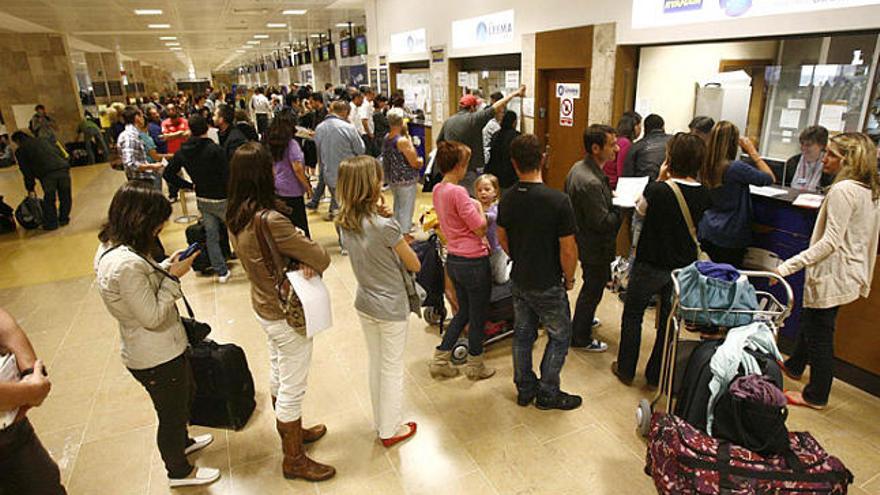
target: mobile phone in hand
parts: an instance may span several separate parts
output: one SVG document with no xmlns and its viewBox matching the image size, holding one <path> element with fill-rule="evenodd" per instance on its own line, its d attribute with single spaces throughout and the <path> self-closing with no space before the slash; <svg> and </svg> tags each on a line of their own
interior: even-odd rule
<svg viewBox="0 0 880 495">
<path fill-rule="evenodd" d="M 185 260 L 194 254 L 195 252 L 200 250 L 201 244 L 196 242 L 190 245 L 184 252 L 182 252 L 179 258 L 179 261 Z"/>
</svg>

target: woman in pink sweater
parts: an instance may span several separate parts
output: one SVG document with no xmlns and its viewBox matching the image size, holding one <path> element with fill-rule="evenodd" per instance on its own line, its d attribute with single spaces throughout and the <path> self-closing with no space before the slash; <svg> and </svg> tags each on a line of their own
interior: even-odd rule
<svg viewBox="0 0 880 495">
<path fill-rule="evenodd" d="M 641 125 L 642 119 L 641 115 L 636 112 L 630 111 L 623 114 L 618 122 L 617 129 L 618 136 L 617 143 L 620 149 L 615 159 L 610 160 L 604 164 L 603 170 L 609 180 L 610 186 L 612 190 L 616 188 L 619 177 L 623 175 L 624 163 L 631 145 L 641 133 L 642 130 Z"/>
</svg>

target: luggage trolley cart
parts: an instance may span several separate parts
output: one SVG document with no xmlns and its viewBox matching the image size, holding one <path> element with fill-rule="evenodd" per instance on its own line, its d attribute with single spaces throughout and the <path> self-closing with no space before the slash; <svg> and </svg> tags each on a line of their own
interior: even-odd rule
<svg viewBox="0 0 880 495">
<path fill-rule="evenodd" d="M 734 310 L 684 307 L 681 304 L 681 289 L 678 277 L 680 269 L 672 271 L 673 291 L 673 299 L 665 337 L 659 384 L 657 391 L 653 399 L 640 399 L 636 413 L 637 429 L 642 436 L 648 436 L 651 419 L 654 409 L 661 399 L 666 398 L 665 412 L 671 415 L 673 408 L 673 400 L 677 393 L 676 385 L 681 381 L 681 373 L 676 374 L 676 365 L 684 367 L 695 346 L 681 345 L 700 341 L 679 340 L 681 329 L 690 327 L 690 323 L 684 319 L 683 312 L 753 313 L 755 320 L 767 323 L 775 332 L 783 326 L 786 318 L 791 314 L 794 302 L 793 290 L 784 278 L 774 272 L 740 270 L 740 274 L 750 279 L 763 279 L 780 284 L 785 294 L 785 303 L 780 302 L 778 298 L 768 291 L 756 290 L 758 310 Z M 679 346 L 686 347 L 686 355 L 679 356 Z"/>
</svg>

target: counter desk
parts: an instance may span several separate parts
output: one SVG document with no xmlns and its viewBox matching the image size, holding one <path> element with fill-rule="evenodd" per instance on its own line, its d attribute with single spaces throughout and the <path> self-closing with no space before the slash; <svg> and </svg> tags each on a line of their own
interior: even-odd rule
<svg viewBox="0 0 880 495">
<path fill-rule="evenodd" d="M 408 120 L 407 127 L 409 134 L 413 139 L 413 143 L 419 156 L 427 163 L 427 158 L 432 148 L 430 144 L 432 137 L 431 126 L 430 122 L 419 119 Z"/>
<path fill-rule="evenodd" d="M 880 317 L 880 263 L 875 270 L 871 296 L 867 299 L 861 299 L 842 308 L 839 313 L 835 334 L 835 376 L 880 397 L 880 332 L 875 330 Z M 747 259 L 752 258 L 772 264 L 775 258 L 783 261 L 807 249 L 818 214 L 818 209 L 798 207 L 791 204 L 801 192 L 787 189 L 786 194 L 772 197 L 752 194 L 753 214 L 753 232 L 752 245 Z M 805 271 L 801 271 L 787 279 L 792 287 L 795 297 L 794 311 L 780 331 L 780 348 L 791 352 L 799 329 L 805 276 Z M 763 280 L 755 284 L 760 290 L 768 290 L 784 300 L 783 290 L 779 286 L 767 288 Z"/>
</svg>

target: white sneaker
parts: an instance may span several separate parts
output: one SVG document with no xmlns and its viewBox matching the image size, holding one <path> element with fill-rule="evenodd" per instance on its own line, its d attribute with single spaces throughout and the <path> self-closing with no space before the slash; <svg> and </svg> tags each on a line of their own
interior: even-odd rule
<svg viewBox="0 0 880 495">
<path fill-rule="evenodd" d="M 217 276 L 217 282 L 221 284 L 226 284 L 229 280 L 231 278 L 232 274 L 231 270 L 228 270 L 226 274 L 222 276 Z"/>
<path fill-rule="evenodd" d="M 204 485 L 209 484 L 220 478 L 220 470 L 215 468 L 203 467 L 196 467 L 190 475 L 185 478 L 179 479 L 175 479 L 169 478 L 169 486 L 173 488 L 189 486 Z"/>
<path fill-rule="evenodd" d="M 213 442 L 213 436 L 210 434 L 203 434 L 205 435 L 200 435 L 193 438 L 195 443 L 185 448 L 185 455 L 188 455 L 204 448 Z"/>
</svg>

